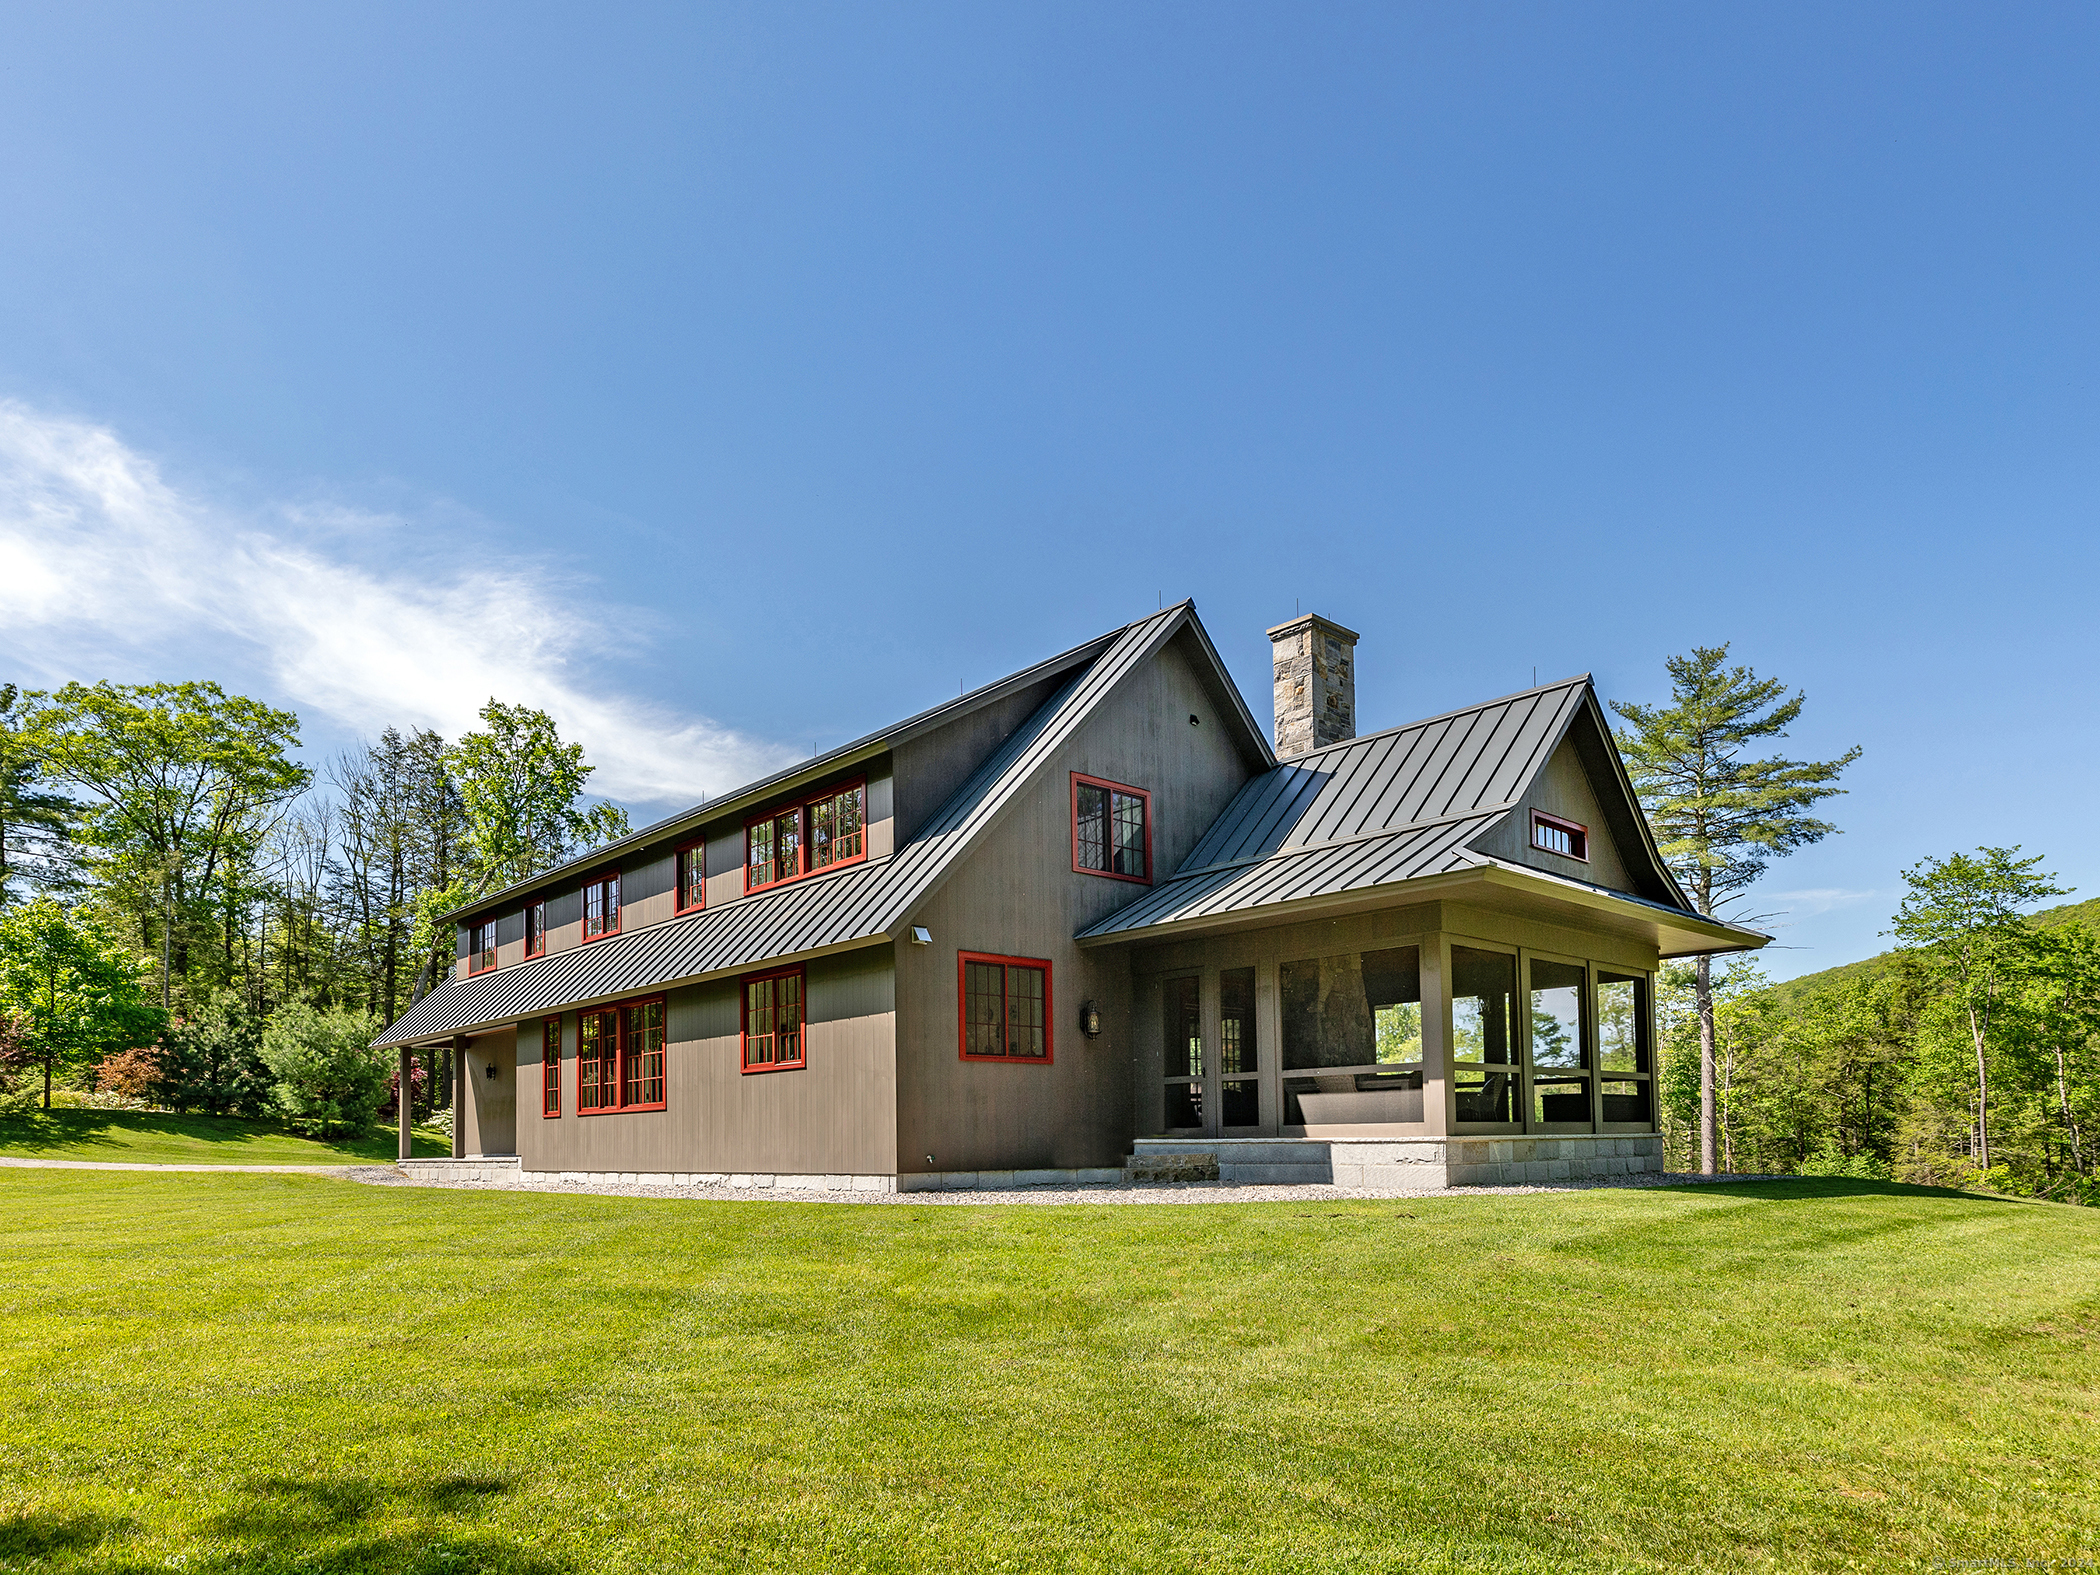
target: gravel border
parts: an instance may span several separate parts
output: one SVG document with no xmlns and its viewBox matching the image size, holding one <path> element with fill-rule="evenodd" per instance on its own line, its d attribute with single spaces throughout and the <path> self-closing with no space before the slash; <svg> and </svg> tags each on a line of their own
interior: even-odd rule
<svg viewBox="0 0 2100 1575">
<path fill-rule="evenodd" d="M 1672 1186 L 1793 1179 L 1761 1175 L 1706 1176 L 1695 1173 L 1655 1173 L 1526 1185 L 1464 1186 L 1421 1192 L 1383 1191 L 1321 1184 L 1233 1185 L 1206 1182 L 1121 1184 L 1090 1186 L 880 1193 L 713 1186 L 651 1186 L 573 1182 L 415 1180 L 395 1168 L 353 1167 L 334 1173 L 364 1184 L 708 1202 L 785 1202 L 857 1205 L 1013 1206 L 1207 1204 L 1414 1200 L 1491 1195 L 1519 1195 L 1617 1188 L 1649 1189 Z"/>
</svg>

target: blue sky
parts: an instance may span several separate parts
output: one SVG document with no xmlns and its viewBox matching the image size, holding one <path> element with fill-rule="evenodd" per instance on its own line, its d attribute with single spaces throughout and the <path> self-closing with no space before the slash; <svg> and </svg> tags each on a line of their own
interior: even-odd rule
<svg viewBox="0 0 2100 1575">
<path fill-rule="evenodd" d="M 1144 6 L 14 7 L 0 74 L 0 660 L 15 679 L 209 677 L 298 707 L 316 756 L 390 721 L 459 730 L 489 693 L 549 706 L 638 815 L 672 808 L 1192 594 L 1258 715 L 1266 715 L 1267 627 L 1301 603 L 1359 629 L 1359 719 L 1367 730 L 1586 669 L 1608 697 L 1659 698 L 1665 655 L 1715 641 L 1810 696 L 1789 751 L 1866 749 L 1833 813 L 1846 834 L 1778 865 L 1751 906 L 1775 914 L 1782 976 L 1877 950 L 1905 863 L 1961 846 L 2019 842 L 2100 895 L 2100 852 L 2083 829 L 2100 755 L 2092 655 L 2100 380 L 2100 11 L 2066 6 Z"/>
</svg>

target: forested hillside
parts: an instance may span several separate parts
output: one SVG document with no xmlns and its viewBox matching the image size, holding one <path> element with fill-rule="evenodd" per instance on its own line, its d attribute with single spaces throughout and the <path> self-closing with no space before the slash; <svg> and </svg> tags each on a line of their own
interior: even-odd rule
<svg viewBox="0 0 2100 1575">
<path fill-rule="evenodd" d="M 1970 893 L 1972 929 L 1773 985 L 1755 955 L 1729 959 L 1714 968 L 1722 1169 L 1742 1172 L 1832 1174 L 1990 1188 L 2082 1202 L 2095 1201 L 2093 1139 L 2100 1116 L 2100 899 L 1979 919 Z M 1673 1168 L 1690 1168 L 1696 1142 L 1699 1044 L 1689 964 L 1671 964 L 1661 987 L 1663 1118 Z"/>
</svg>

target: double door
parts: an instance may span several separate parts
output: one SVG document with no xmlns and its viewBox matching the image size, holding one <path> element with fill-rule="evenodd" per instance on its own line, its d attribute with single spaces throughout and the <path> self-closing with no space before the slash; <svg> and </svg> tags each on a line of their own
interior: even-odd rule
<svg viewBox="0 0 2100 1575">
<path fill-rule="evenodd" d="M 1161 984 L 1164 1043 L 1164 1127 L 1170 1132 L 1211 1136 L 1274 1133 L 1274 1115 L 1265 1113 L 1277 1096 L 1264 1085 L 1274 1081 L 1273 1048 L 1261 1030 L 1256 968 L 1248 967 L 1168 975 Z"/>
</svg>

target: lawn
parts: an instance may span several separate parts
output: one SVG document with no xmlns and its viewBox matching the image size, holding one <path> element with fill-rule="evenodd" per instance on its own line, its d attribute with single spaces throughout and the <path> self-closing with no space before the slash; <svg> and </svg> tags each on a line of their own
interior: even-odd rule
<svg viewBox="0 0 2100 1575">
<path fill-rule="evenodd" d="M 1972 1561 L 2100 1560 L 2093 1440 L 2100 1422 L 2100 1212 L 1843 1181 L 1376 1202 L 1059 1208 L 688 1203 L 362 1186 L 300 1176 L 175 1176 L 0 1170 L 0 1569 L 105 1571 L 642 1572 L 665 1570 L 1535 1571 L 1944 1569 Z"/>
<path fill-rule="evenodd" d="M 306 1164 L 325 1165 L 391 1163 L 397 1156 L 398 1129 L 383 1125 L 367 1137 L 324 1142 L 293 1133 L 278 1123 L 219 1117 L 61 1106 L 52 1110 L 0 1115 L 0 1156 L 145 1163 L 212 1164 Z M 442 1156 L 450 1153 L 450 1138 L 437 1130 L 417 1128 L 411 1136 L 417 1156 Z"/>
</svg>

